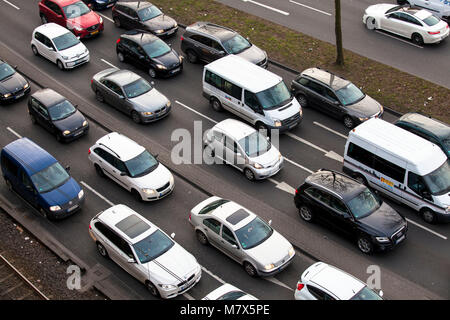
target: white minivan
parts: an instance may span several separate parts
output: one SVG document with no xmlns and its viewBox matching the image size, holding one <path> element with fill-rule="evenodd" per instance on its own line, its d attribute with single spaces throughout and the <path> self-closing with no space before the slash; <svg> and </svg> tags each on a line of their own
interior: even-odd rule
<svg viewBox="0 0 450 320">
<path fill-rule="evenodd" d="M 450 222 L 450 161 L 438 146 L 416 135 L 383 120 L 374 118 L 363 123 L 350 131 L 345 147 L 343 171 L 353 176 L 362 182 L 392 198 L 416 210 L 426 222 L 431 223 L 438 221 L 445 222 Z"/>
<path fill-rule="evenodd" d="M 446 22 L 450 23 L 450 1 L 446 0 L 397 0 L 397 3 L 401 5 L 407 4 L 424 9 L 429 11 Z"/>
<path fill-rule="evenodd" d="M 259 130 L 268 130 L 275 129 L 281 132 L 298 126 L 302 119 L 302 109 L 295 97 L 294 98 L 281 77 L 242 58 L 234 55 L 228 55 L 204 66 L 203 76 L 203 96 L 208 99 L 213 109 L 217 111 L 225 109 L 255 126 Z"/>
</svg>

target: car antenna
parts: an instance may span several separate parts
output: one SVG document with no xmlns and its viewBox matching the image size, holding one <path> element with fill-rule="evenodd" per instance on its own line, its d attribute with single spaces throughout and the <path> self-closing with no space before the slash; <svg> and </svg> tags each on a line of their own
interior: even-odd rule
<svg viewBox="0 0 450 320">
<path fill-rule="evenodd" d="M 138 3 L 137 7 L 138 9 L 140 5 L 140 1 L 138 1 Z"/>
</svg>

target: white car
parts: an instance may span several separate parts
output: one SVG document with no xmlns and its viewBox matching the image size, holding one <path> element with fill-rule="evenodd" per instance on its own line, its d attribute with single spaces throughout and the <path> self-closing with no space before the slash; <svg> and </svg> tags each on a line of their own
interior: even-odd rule
<svg viewBox="0 0 450 320">
<path fill-rule="evenodd" d="M 90 235 L 95 242 L 99 252 L 104 258 L 108 257 L 138 280 L 146 285 L 151 294 L 165 298 L 173 298 L 191 289 L 201 279 L 201 268 L 194 256 L 187 251 L 156 226 L 142 216 L 125 205 L 119 204 L 99 213 L 90 221 L 89 230 Z"/>
<path fill-rule="evenodd" d="M 62 70 L 67 69 L 71 69 L 88 62 L 90 58 L 89 51 L 83 43 L 69 30 L 55 23 L 47 23 L 34 29 L 31 42 L 31 48 L 35 56 L 40 55 L 54 63 Z"/>
<path fill-rule="evenodd" d="M 299 280 L 293 297 L 297 300 L 382 300 L 383 292 L 380 290 L 379 294 L 367 287 L 365 283 L 345 272 L 335 267 L 322 262 L 316 262 L 303 272 L 300 280 Z"/>
<path fill-rule="evenodd" d="M 232 285 L 227 283 L 226 283 L 216 289 L 203 298 L 202 300 L 258 300 L 257 298 L 249 294 L 244 292 Z"/>
<path fill-rule="evenodd" d="M 291 243 L 279 233 L 270 226 L 271 222 L 267 223 L 255 214 L 235 202 L 213 196 L 203 201 L 193 208 L 189 216 L 189 221 L 194 228 L 198 241 L 204 245 L 210 244 L 243 266 L 245 271 L 252 277 L 259 276 L 271 276 L 280 272 L 286 268 L 292 261 L 295 255 L 295 251 Z"/>
<path fill-rule="evenodd" d="M 393 4 L 378 4 L 367 7 L 363 16 L 363 22 L 369 30 L 377 29 L 381 29 L 412 40 L 415 44 L 420 45 L 427 43 L 437 43 L 442 41 L 449 36 L 450 29 L 447 23 L 437 17 L 427 10 L 409 7 L 410 6 L 400 6 Z"/>
<path fill-rule="evenodd" d="M 89 159 L 93 164 L 98 174 L 102 177 L 107 176 L 133 194 L 136 199 L 140 201 L 152 201 L 160 199 L 170 194 L 174 188 L 174 178 L 170 171 L 163 165 L 149 152 L 142 146 L 125 136 L 117 132 L 113 132 L 99 139 L 89 150 Z"/>
</svg>

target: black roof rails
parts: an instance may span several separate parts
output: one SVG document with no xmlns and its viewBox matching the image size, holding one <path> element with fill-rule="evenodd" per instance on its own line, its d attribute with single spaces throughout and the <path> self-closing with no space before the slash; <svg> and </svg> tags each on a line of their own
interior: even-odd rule
<svg viewBox="0 0 450 320">
<path fill-rule="evenodd" d="M 107 146 L 102 143 L 99 143 L 99 145 L 100 145 L 111 151 L 113 153 L 120 159 L 122 158 L 114 151 Z"/>
</svg>

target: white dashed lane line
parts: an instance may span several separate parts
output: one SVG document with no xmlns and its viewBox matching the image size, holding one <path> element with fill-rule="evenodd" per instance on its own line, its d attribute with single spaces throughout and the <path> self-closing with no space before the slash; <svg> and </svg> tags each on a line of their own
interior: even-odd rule
<svg viewBox="0 0 450 320">
<path fill-rule="evenodd" d="M 333 15 L 329 13 L 315 8 L 309 6 L 292 0 L 289 1 L 289 2 L 309 9 L 320 13 L 328 16 L 329 16 Z"/>
<path fill-rule="evenodd" d="M 103 59 L 100 59 L 101 61 L 110 66 L 114 68 L 120 69 L 118 67 L 107 61 Z"/>
<path fill-rule="evenodd" d="M 349 138 L 347 137 L 349 136 L 340 133 L 318 122 L 314 121 L 313 120 L 313 124 L 318 126 L 336 135 L 345 139 Z"/>
<path fill-rule="evenodd" d="M 110 18 L 104 15 L 97 11 L 95 12 L 107 20 L 113 23 L 115 22 Z"/>
<path fill-rule="evenodd" d="M 3 2 L 11 6 L 17 10 L 20 10 L 20 8 L 12 3 L 6 0 L 3 0 Z"/>
<path fill-rule="evenodd" d="M 18 137 L 19 139 L 23 137 L 20 135 L 12 129 L 9 127 L 5 128 L 12 133 L 17 137 Z"/>
<path fill-rule="evenodd" d="M 288 14 L 289 16 L 289 12 L 286 12 L 276 8 L 263 4 L 262 3 L 251 0 L 243 0 L 241 1 L 246 2 L 254 4 L 265 8 L 273 11 L 287 16 Z"/>
</svg>

